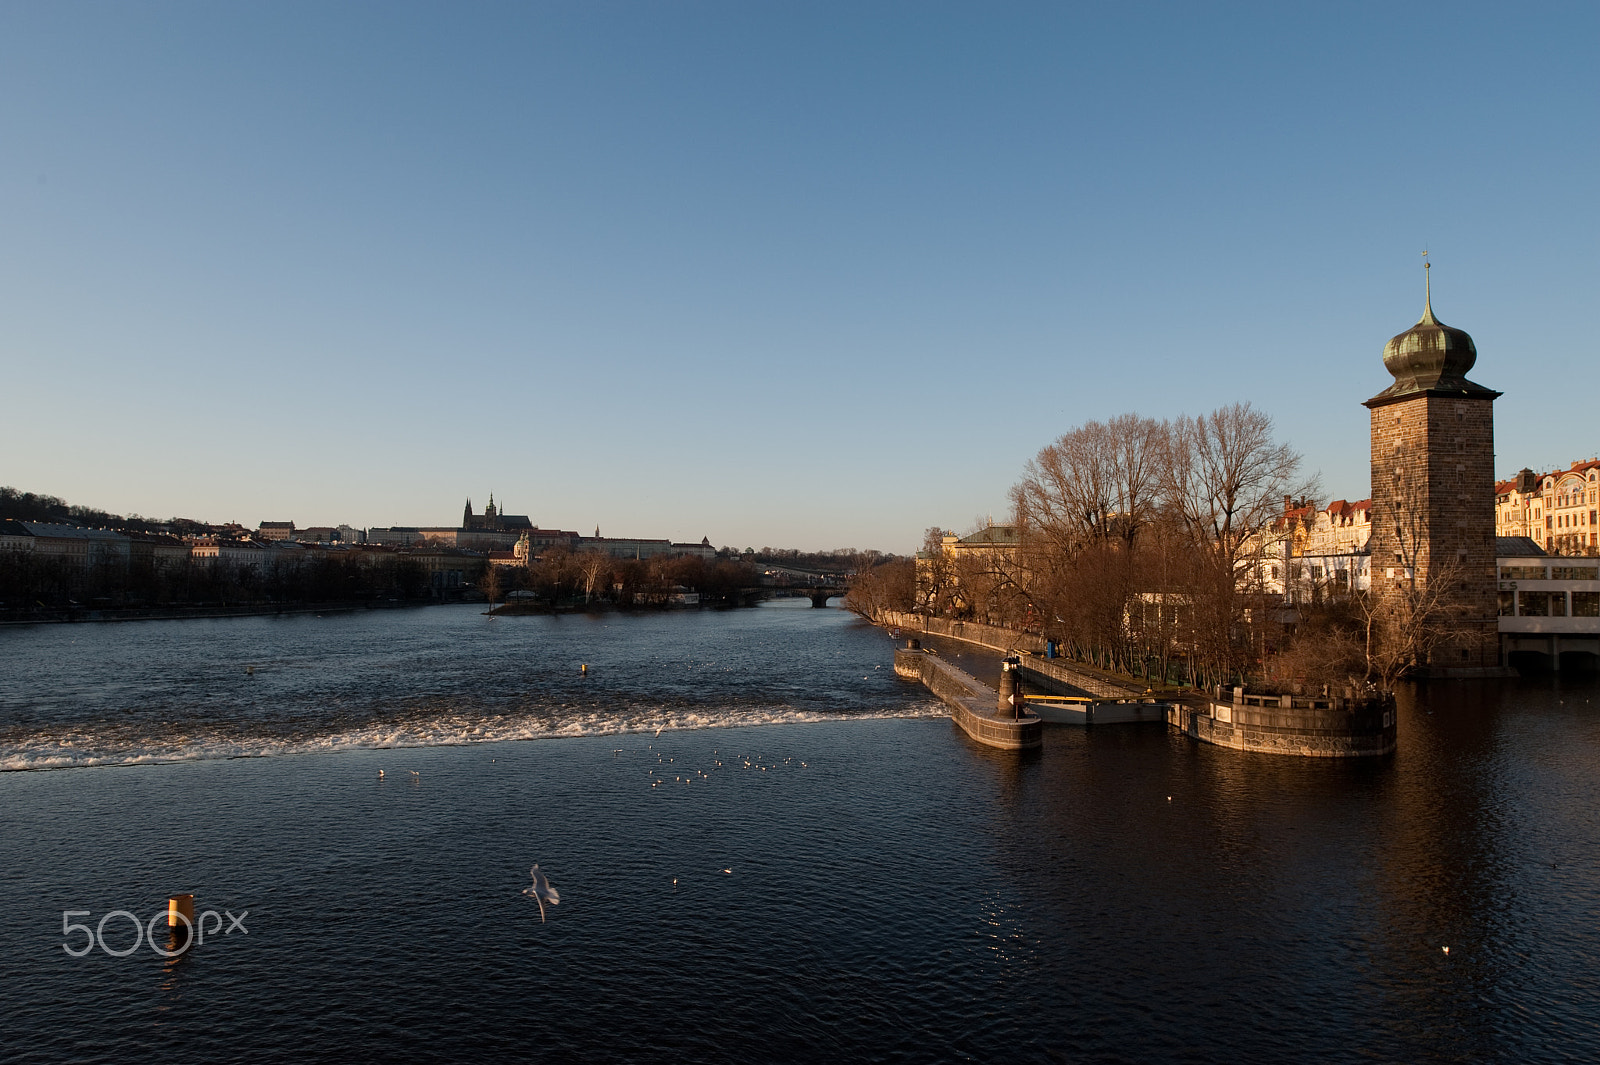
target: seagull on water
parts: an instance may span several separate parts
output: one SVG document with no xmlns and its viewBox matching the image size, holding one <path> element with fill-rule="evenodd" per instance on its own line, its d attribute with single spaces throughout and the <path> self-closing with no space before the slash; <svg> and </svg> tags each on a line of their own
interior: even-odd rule
<svg viewBox="0 0 1600 1065">
<path fill-rule="evenodd" d="M 547 879 L 536 863 L 531 870 L 533 885 L 525 889 L 520 893 L 534 899 L 539 905 L 542 924 L 545 920 L 544 903 L 548 902 L 553 906 L 559 903 L 559 894 L 549 883 Z"/>
</svg>

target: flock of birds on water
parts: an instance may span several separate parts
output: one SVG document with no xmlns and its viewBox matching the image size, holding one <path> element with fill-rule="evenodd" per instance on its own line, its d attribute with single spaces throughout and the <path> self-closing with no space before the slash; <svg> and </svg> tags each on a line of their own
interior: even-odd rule
<svg viewBox="0 0 1600 1065">
<path fill-rule="evenodd" d="M 768 761 L 761 755 L 721 755 L 720 748 L 713 748 L 711 769 L 741 769 L 763 773 L 785 768 L 809 768 L 809 763 L 790 757 Z M 560 903 L 560 895 L 536 862 L 530 870 L 533 884 L 518 893 L 535 901 L 538 905 L 542 924 L 547 922 L 546 904 L 554 906 Z M 668 783 L 708 782 L 711 778 L 710 773 L 700 769 L 679 771 L 670 782 L 666 779 L 666 765 L 676 764 L 676 757 L 659 751 L 656 755 L 656 766 L 646 770 L 652 788 Z M 408 770 L 410 783 L 420 783 L 420 771 Z M 614 760 L 626 751 L 621 747 L 610 750 Z M 732 867 L 724 867 L 717 871 L 723 875 L 733 875 Z M 385 770 L 380 768 L 377 773 L 378 780 L 388 780 Z M 665 726 L 655 729 L 652 741 L 659 738 Z M 671 883 L 675 892 L 680 878 L 672 877 Z M 653 741 L 645 747 L 647 752 L 654 752 L 654 745 Z"/>
<path fill-rule="evenodd" d="M 656 753 L 656 765 L 647 770 L 650 787 L 655 788 L 666 784 L 710 782 L 712 773 L 720 769 L 740 769 L 763 773 L 785 768 L 809 768 L 808 763 L 789 757 L 780 762 L 775 760 L 769 761 L 759 754 L 752 757 L 743 755 L 727 756 L 721 755 L 720 748 L 713 748 L 710 769 L 685 768 L 674 774 L 669 782 L 666 775 L 669 771 L 668 766 L 676 765 L 676 758 L 663 752 Z M 614 759 L 624 753 L 624 748 L 615 748 L 611 751 Z M 647 745 L 647 752 L 654 752 L 654 743 Z M 661 729 L 657 728 L 654 738 L 659 738 Z"/>
</svg>

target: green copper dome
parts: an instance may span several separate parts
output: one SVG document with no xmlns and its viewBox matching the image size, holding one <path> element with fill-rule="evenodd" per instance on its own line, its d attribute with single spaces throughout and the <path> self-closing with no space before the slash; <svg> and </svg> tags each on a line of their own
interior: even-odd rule
<svg viewBox="0 0 1600 1065">
<path fill-rule="evenodd" d="M 1477 354 L 1474 342 L 1466 331 L 1445 325 L 1437 320 L 1431 309 L 1431 284 L 1421 319 L 1412 327 L 1389 340 L 1384 349 L 1383 359 L 1385 367 L 1394 377 L 1394 384 L 1374 398 L 1369 404 L 1382 403 L 1426 392 L 1495 396 L 1500 394 L 1467 380 L 1465 375 L 1475 366 Z"/>
<path fill-rule="evenodd" d="M 1385 366 L 1399 383 L 1415 382 L 1419 387 L 1434 387 L 1449 379 L 1459 382 L 1475 364 L 1477 354 L 1473 340 L 1466 331 L 1441 324 L 1432 313 L 1430 301 L 1422 317 L 1416 325 L 1391 339 L 1385 346 L 1383 358 Z"/>
</svg>

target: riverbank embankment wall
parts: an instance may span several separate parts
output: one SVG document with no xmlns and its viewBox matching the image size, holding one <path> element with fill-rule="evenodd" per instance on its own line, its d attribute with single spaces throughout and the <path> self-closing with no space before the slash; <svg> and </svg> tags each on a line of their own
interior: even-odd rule
<svg viewBox="0 0 1600 1065">
<path fill-rule="evenodd" d="M 1125 686 L 1074 668 L 1063 660 L 1044 658 L 1045 640 L 1039 635 L 973 622 L 955 621 L 910 613 L 886 612 L 882 624 L 976 644 L 1005 654 L 1022 653 L 1022 680 L 1053 694 L 1084 694 L 1101 699 L 1119 700 L 1145 693 L 1142 687 Z"/>
<path fill-rule="evenodd" d="M 952 719 L 973 739 L 988 746 L 1018 750 L 1042 746 L 1042 722 L 1036 716 L 1014 719 L 994 717 L 999 701 L 998 692 L 963 670 L 924 650 L 902 648 L 895 651 L 895 672 L 901 678 L 920 681 L 950 708 Z"/>
<path fill-rule="evenodd" d="M 1306 757 L 1356 757 L 1386 755 L 1397 747 L 1396 715 L 1392 700 L 1331 697 L 1315 698 L 1245 694 L 1241 689 L 1233 689 L 1231 700 L 1214 699 L 1172 706 L 1167 713 L 1168 723 L 1196 740 L 1241 750 Z"/>
<path fill-rule="evenodd" d="M 977 644 L 1005 653 L 1021 651 L 1044 654 L 1044 639 L 1038 635 L 974 622 L 967 622 L 896 611 L 884 611 L 879 623 L 887 627 L 918 630 L 932 635 L 941 636 Z"/>
</svg>

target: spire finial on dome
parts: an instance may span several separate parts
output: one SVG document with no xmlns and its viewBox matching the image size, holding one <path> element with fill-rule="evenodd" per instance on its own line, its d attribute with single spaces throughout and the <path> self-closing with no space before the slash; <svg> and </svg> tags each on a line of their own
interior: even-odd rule
<svg viewBox="0 0 1600 1065">
<path fill-rule="evenodd" d="M 1425 282 L 1425 309 L 1424 314 L 1418 323 L 1436 323 L 1431 307 L 1431 264 L 1428 260 L 1429 253 L 1426 249 L 1422 254 L 1424 260 Z"/>
</svg>

